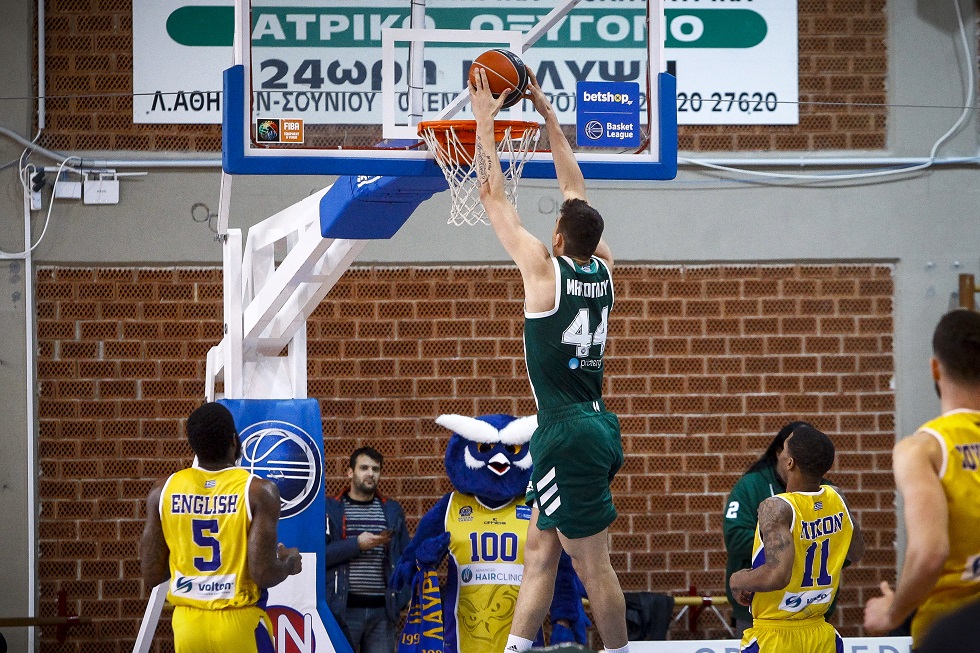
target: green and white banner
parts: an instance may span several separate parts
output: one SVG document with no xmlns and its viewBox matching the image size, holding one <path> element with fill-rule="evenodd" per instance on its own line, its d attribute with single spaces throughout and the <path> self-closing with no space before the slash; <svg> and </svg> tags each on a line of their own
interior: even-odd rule
<svg viewBox="0 0 980 653">
<path fill-rule="evenodd" d="M 375 124 L 381 123 L 380 60 L 381 30 L 386 27 L 408 27 L 409 0 L 336 0 L 329 7 L 307 0 L 253 0 L 252 15 L 253 102 L 277 107 L 282 114 L 316 123 Z M 786 0 L 665 0 L 665 57 L 668 69 L 677 76 L 679 124 L 794 124 L 798 123 L 797 4 Z M 233 64 L 234 10 L 231 0 L 133 0 L 134 32 L 134 123 L 221 123 L 222 71 Z M 574 122 L 576 82 L 581 81 L 639 82 L 645 87 L 646 0 L 590 0 L 580 4 L 522 56 L 551 97 L 564 122 Z M 551 3 L 510 0 L 428 0 L 426 27 L 444 29 L 483 29 L 527 31 L 550 9 Z M 473 56 L 474 46 L 428 44 L 426 48 L 426 107 L 436 111 L 464 87 L 467 63 Z"/>
</svg>

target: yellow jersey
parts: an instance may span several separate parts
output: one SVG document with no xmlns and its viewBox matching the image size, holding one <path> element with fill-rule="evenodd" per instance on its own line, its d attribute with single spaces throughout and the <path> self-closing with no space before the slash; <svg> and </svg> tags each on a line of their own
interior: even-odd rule
<svg viewBox="0 0 980 653">
<path fill-rule="evenodd" d="M 499 509 L 488 508 L 471 495 L 453 492 L 446 513 L 445 528 L 451 534 L 447 599 L 448 607 L 445 617 L 447 650 L 462 653 L 503 650 L 509 633 L 523 572 L 524 546 L 532 508 L 525 505 L 523 494 Z"/>
<path fill-rule="evenodd" d="M 173 605 L 212 609 L 256 605 L 265 593 L 250 579 L 247 563 L 247 544 L 251 515 L 247 492 L 254 476 L 244 469 L 235 467 L 214 471 L 193 467 L 175 473 L 167 481 L 161 494 L 160 513 L 163 533 L 169 549 L 170 584 L 167 598 Z"/>
<path fill-rule="evenodd" d="M 941 571 L 939 579 L 915 614 L 912 624 L 913 645 L 919 645 L 930 625 L 938 618 L 974 600 L 980 599 L 980 489 L 980 412 L 965 410 L 953 410 L 925 424 L 919 429 L 936 437 L 943 448 L 943 461 L 938 474 L 946 496 L 948 520 L 949 554 Z M 907 524 L 906 528 L 914 528 L 914 524 Z"/>
<path fill-rule="evenodd" d="M 839 587 L 841 573 L 853 533 L 853 523 L 845 503 L 838 493 L 829 485 L 821 485 L 818 492 L 789 492 L 776 495 L 777 499 L 785 501 L 793 511 L 791 534 L 795 549 L 791 580 L 785 588 L 776 591 L 755 593 L 750 607 L 754 620 L 804 620 L 823 616 L 830 606 Z M 765 563 L 765 549 L 757 524 L 751 566 L 756 569 Z"/>
</svg>

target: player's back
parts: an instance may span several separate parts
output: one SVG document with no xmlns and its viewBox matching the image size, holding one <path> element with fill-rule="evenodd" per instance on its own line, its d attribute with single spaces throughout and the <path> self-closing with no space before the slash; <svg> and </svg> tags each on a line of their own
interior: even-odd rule
<svg viewBox="0 0 980 653">
<path fill-rule="evenodd" d="M 554 310 L 541 313 L 525 313 L 524 337 L 526 365 L 537 405 L 540 410 L 599 400 L 602 394 L 603 362 L 609 315 L 615 298 L 609 267 L 600 258 L 592 257 L 586 264 L 579 264 L 569 257 L 552 258 L 556 277 Z"/>
<path fill-rule="evenodd" d="M 791 580 L 784 589 L 768 592 L 757 592 L 752 599 L 751 607 L 754 623 L 760 620 L 805 620 L 823 616 L 828 610 L 839 587 L 841 573 L 853 533 L 853 523 L 845 503 L 838 493 L 829 485 L 822 485 L 818 492 L 789 492 L 776 495 L 775 499 L 785 501 L 793 510 L 791 536 L 795 551 Z M 765 549 L 757 526 L 753 551 L 752 567 L 756 568 L 765 563 Z"/>
<path fill-rule="evenodd" d="M 943 448 L 943 463 L 938 475 L 946 496 L 948 513 L 949 553 L 936 584 L 918 610 L 912 624 L 913 641 L 920 642 L 930 623 L 940 616 L 951 613 L 961 606 L 980 597 L 980 503 L 977 499 L 980 494 L 980 412 L 964 410 L 953 410 L 923 425 L 920 429 L 936 437 Z"/>
<path fill-rule="evenodd" d="M 168 479 L 161 495 L 160 510 L 163 533 L 170 551 L 170 583 L 168 600 L 173 604 L 209 609 L 246 606 L 258 603 L 263 593 L 249 576 L 247 561 L 247 543 L 251 514 L 248 502 L 249 485 L 254 476 L 244 469 L 235 467 L 214 471 L 193 467 L 175 473 Z"/>
</svg>

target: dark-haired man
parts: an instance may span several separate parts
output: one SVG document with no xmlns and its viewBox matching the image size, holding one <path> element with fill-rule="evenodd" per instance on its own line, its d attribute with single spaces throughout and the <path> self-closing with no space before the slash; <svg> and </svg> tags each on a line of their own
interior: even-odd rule
<svg viewBox="0 0 980 653">
<path fill-rule="evenodd" d="M 272 653 L 271 624 L 263 608 L 267 589 L 302 570 L 300 551 L 277 544 L 276 537 L 280 508 L 278 486 L 235 465 L 242 449 L 232 415 L 222 404 L 208 402 L 191 413 L 186 424 L 187 439 L 197 458 L 194 465 L 156 483 L 148 495 L 146 525 L 139 545 L 143 579 L 151 587 L 171 578 L 167 599 L 175 607 L 172 620 L 175 653 Z"/>
<path fill-rule="evenodd" d="M 403 511 L 397 501 L 380 496 L 378 489 L 383 461 L 383 455 L 372 447 L 360 447 L 350 455 L 348 472 L 349 488 L 336 497 L 326 499 L 327 527 L 327 541 L 325 553 L 327 597 L 330 608 L 350 641 L 355 653 L 393 653 L 401 610 L 408 602 L 412 588 L 408 585 L 398 593 L 388 587 L 394 569 L 410 539 Z"/>
<path fill-rule="evenodd" d="M 493 98 L 482 69 L 469 89 L 477 127 L 475 161 L 481 201 L 496 235 L 521 272 L 525 296 L 524 340 L 527 370 L 538 409 L 538 425 L 529 447 L 535 464 L 527 494 L 534 507 L 525 545 L 524 572 L 505 652 L 516 653 L 529 649 L 551 601 L 561 549 L 567 552 L 588 593 L 595 621 L 606 651 L 628 652 L 624 595 L 610 560 L 607 529 L 616 516 L 609 483 L 624 462 L 618 418 L 606 410 L 602 397 L 603 357 L 614 296 L 611 276 L 612 254 L 602 237 L 603 219 L 587 201 L 583 174 L 564 135 L 555 112 L 532 74 L 528 88 L 529 98 L 544 119 L 563 202 L 551 239 L 553 254 L 523 226 L 515 208 L 506 198 L 503 175 L 494 140 L 493 121 L 508 93 Z"/>
<path fill-rule="evenodd" d="M 759 519 L 753 550 L 752 568 L 735 572 L 730 579 L 731 592 L 740 604 L 750 606 L 754 624 L 742 635 L 741 651 L 748 653 L 833 653 L 843 649 L 840 636 L 824 617 L 837 592 L 845 559 L 856 562 L 863 556 L 864 545 L 859 526 L 855 524 L 839 491 L 819 481 L 833 466 L 835 450 L 829 436 L 811 426 L 804 425 L 794 428 L 776 459 L 781 478 L 785 478 L 787 491 L 765 500 L 759 506 Z"/>
<path fill-rule="evenodd" d="M 914 611 L 911 627 L 913 647 L 919 647 L 935 621 L 980 598 L 980 412 L 980 314 L 961 309 L 949 312 L 941 318 L 933 333 L 931 371 L 940 400 L 941 415 L 894 445 L 893 466 L 897 489 L 903 500 L 907 541 L 905 557 L 894 593 L 883 581 L 883 596 L 870 599 L 865 606 L 864 626 L 869 634 L 884 634 L 899 626 Z"/>
</svg>

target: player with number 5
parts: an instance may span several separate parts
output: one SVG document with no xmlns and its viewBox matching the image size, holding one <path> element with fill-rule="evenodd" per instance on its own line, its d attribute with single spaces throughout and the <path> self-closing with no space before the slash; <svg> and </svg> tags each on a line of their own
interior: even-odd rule
<svg viewBox="0 0 980 653">
<path fill-rule="evenodd" d="M 550 604 L 561 550 L 566 550 L 589 595 L 595 620 L 606 651 L 628 651 L 624 596 L 609 556 L 608 527 L 616 517 L 609 482 L 624 462 L 618 418 L 606 410 L 601 394 L 608 319 L 613 305 L 612 254 L 602 237 L 603 219 L 587 201 L 583 175 L 558 122 L 557 115 L 531 73 L 527 97 L 543 118 L 554 159 L 558 184 L 564 199 L 551 239 L 552 251 L 525 229 L 514 206 L 507 200 L 501 166 L 494 142 L 493 121 L 507 97 L 506 91 L 494 99 L 484 70 L 480 69 L 469 87 L 477 127 L 475 161 L 480 198 L 497 237 L 522 274 L 525 297 L 525 360 L 537 408 L 538 427 L 531 437 L 530 450 L 534 465 L 527 498 L 534 503 L 525 547 L 524 572 L 505 652 L 516 653 L 529 649 Z"/>
<path fill-rule="evenodd" d="M 759 518 L 752 555 L 752 569 L 743 569 L 732 574 L 730 581 L 731 592 L 740 604 L 750 606 L 754 624 L 743 633 L 740 650 L 744 653 L 834 653 L 842 650 L 842 639 L 824 617 L 838 590 L 845 561 L 856 562 L 863 556 L 864 544 L 859 526 L 853 521 L 842 495 L 836 487 L 821 484 L 821 479 L 834 464 L 835 448 L 829 437 L 809 424 L 796 426 L 785 442 L 777 460 L 779 475 L 786 480 L 786 492 L 766 499 L 759 506 Z"/>
<path fill-rule="evenodd" d="M 147 498 L 147 518 L 140 544 L 141 572 L 148 588 L 169 580 L 168 601 L 175 606 L 172 622 L 175 653 L 273 653 L 270 621 L 263 607 L 267 589 L 302 570 L 302 559 L 297 548 L 287 548 L 275 541 L 281 503 L 277 486 L 235 465 L 241 454 L 241 445 L 232 415 L 224 405 L 208 402 L 192 412 L 186 423 L 187 439 L 196 457 L 194 465 L 155 483 Z"/>
</svg>

